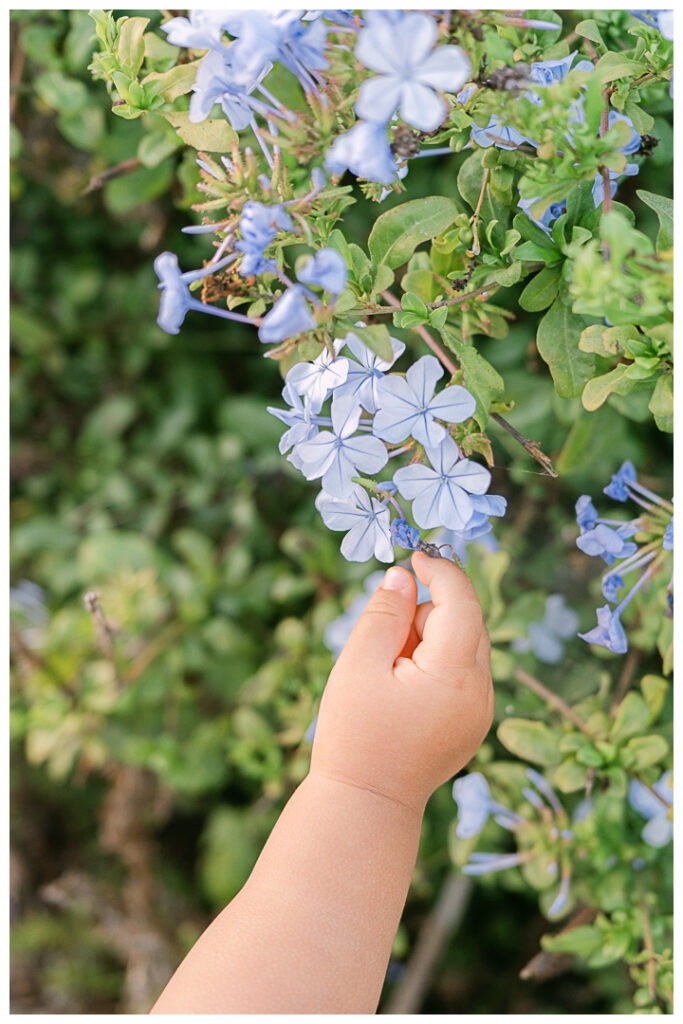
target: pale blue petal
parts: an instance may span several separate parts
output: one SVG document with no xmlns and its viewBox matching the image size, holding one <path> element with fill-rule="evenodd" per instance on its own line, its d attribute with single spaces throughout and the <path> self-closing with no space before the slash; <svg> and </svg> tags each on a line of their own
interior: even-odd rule
<svg viewBox="0 0 683 1024">
<path fill-rule="evenodd" d="M 433 397 L 429 404 L 429 410 L 436 417 L 451 423 L 458 423 L 463 422 L 472 416 L 476 409 L 476 401 L 472 394 L 465 388 L 459 385 L 450 385 Z"/>
<path fill-rule="evenodd" d="M 426 407 L 431 401 L 437 381 L 443 376 L 444 371 L 439 361 L 433 355 L 426 355 L 417 360 L 406 372 L 406 382 L 415 395 L 417 407 Z"/>
<path fill-rule="evenodd" d="M 395 473 L 393 479 L 402 497 L 412 501 L 427 487 L 438 485 L 439 476 L 431 468 L 422 464 L 417 463 L 398 469 Z"/>
<path fill-rule="evenodd" d="M 404 84 L 401 92 L 400 115 L 405 122 L 418 130 L 426 132 L 433 131 L 439 127 L 446 117 L 448 109 L 444 101 L 430 88 L 415 81 Z"/>
<path fill-rule="evenodd" d="M 471 64 L 468 57 L 460 47 L 452 45 L 438 46 L 423 62 L 416 75 L 417 79 L 422 83 L 432 88 L 452 93 L 457 92 L 469 79 L 471 72 Z"/>
<path fill-rule="evenodd" d="M 354 108 L 357 115 L 371 122 L 384 125 L 389 121 L 397 106 L 401 97 L 401 86 L 399 77 L 383 75 L 365 80 L 360 87 L 357 101 Z"/>
</svg>

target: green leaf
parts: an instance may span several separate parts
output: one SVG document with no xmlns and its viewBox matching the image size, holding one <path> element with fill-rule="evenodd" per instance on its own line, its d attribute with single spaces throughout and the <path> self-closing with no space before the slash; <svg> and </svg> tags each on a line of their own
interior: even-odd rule
<svg viewBox="0 0 683 1024">
<path fill-rule="evenodd" d="M 531 278 L 525 287 L 519 298 L 519 303 L 522 308 L 528 311 L 540 311 L 550 306 L 558 293 L 561 277 L 561 267 L 546 267 Z"/>
<path fill-rule="evenodd" d="M 592 41 L 600 46 L 604 47 L 604 43 L 598 25 L 594 19 L 587 19 L 578 23 L 575 28 L 575 32 L 579 35 Z"/>
<path fill-rule="evenodd" d="M 388 328 L 384 325 L 377 324 L 365 327 L 358 335 L 366 346 L 381 359 L 390 362 L 393 360 L 393 355 Z"/>
<path fill-rule="evenodd" d="M 141 139 L 137 152 L 138 157 L 144 167 L 154 167 L 177 149 L 181 142 L 162 129 L 146 135 Z"/>
<path fill-rule="evenodd" d="M 442 306 L 430 311 L 429 316 L 429 322 L 431 326 L 440 331 L 444 326 L 448 316 L 448 307 Z"/>
<path fill-rule="evenodd" d="M 149 23 L 149 19 L 144 17 L 128 17 L 119 19 L 118 26 L 119 30 L 118 53 L 122 66 L 134 76 L 138 73 L 144 59 L 145 45 L 143 36 L 146 28 Z"/>
<path fill-rule="evenodd" d="M 656 241 L 656 247 L 658 251 L 669 249 L 673 246 L 674 233 L 673 218 L 673 199 L 658 195 L 642 190 L 636 190 L 637 196 L 657 214 L 660 226 Z"/>
<path fill-rule="evenodd" d="M 458 359 L 463 370 L 463 384 L 472 394 L 476 398 L 477 405 L 475 416 L 481 428 L 485 429 L 488 422 L 488 415 L 491 402 L 504 393 L 504 381 L 498 372 L 473 346 L 464 345 L 457 348 Z"/>
<path fill-rule="evenodd" d="M 650 708 L 644 698 L 639 694 L 633 691 L 628 693 L 619 706 L 610 733 L 610 740 L 618 742 L 643 732 L 648 727 L 651 716 Z"/>
<path fill-rule="evenodd" d="M 638 772 L 662 761 L 669 752 L 669 745 L 662 736 L 653 734 L 646 736 L 641 736 L 633 738 L 626 744 L 625 751 L 627 758 L 625 765 L 629 770 Z"/>
<path fill-rule="evenodd" d="M 373 262 L 376 266 L 385 265 L 390 268 L 395 269 L 408 261 L 418 245 L 439 235 L 451 225 L 459 211 L 455 202 L 447 197 L 436 196 L 408 201 L 380 215 L 373 227 L 368 240 L 368 247 Z"/>
<path fill-rule="evenodd" d="M 646 134 L 651 132 L 655 124 L 655 120 L 634 98 L 629 98 L 626 103 L 624 109 L 624 114 L 630 118 L 635 129 L 638 134 Z"/>
<path fill-rule="evenodd" d="M 574 757 L 570 757 L 561 763 L 554 771 L 552 782 L 564 793 L 569 793 L 578 791 L 585 788 L 587 775 L 585 766 L 581 765 Z"/>
<path fill-rule="evenodd" d="M 34 88 L 38 96 L 52 109 L 66 115 L 76 115 L 88 105 L 88 92 L 86 86 L 81 82 L 66 75 L 59 71 L 48 71 L 41 74 L 35 79 Z"/>
<path fill-rule="evenodd" d="M 672 373 L 665 373 L 658 378 L 648 406 L 654 417 L 657 427 L 664 432 L 673 433 L 673 377 Z"/>
<path fill-rule="evenodd" d="M 561 292 L 539 324 L 536 341 L 539 353 L 550 368 L 557 394 L 564 398 L 576 397 L 581 394 L 583 387 L 590 378 L 594 369 L 594 360 L 590 355 L 580 351 L 578 343 L 581 332 L 587 324 L 586 318 L 574 314 L 569 305 L 563 301 L 563 294 Z"/>
<path fill-rule="evenodd" d="M 185 64 L 178 65 L 163 73 L 153 72 L 147 75 L 141 82 L 143 86 L 152 82 L 160 83 L 157 95 L 170 103 L 177 98 L 190 92 L 194 83 L 200 61 L 193 61 Z"/>
<path fill-rule="evenodd" d="M 665 697 L 669 687 L 667 680 L 660 676 L 649 674 L 642 678 L 641 683 L 641 688 L 644 697 L 650 709 L 650 722 L 655 721 L 659 714 L 663 705 Z"/>
<path fill-rule="evenodd" d="M 571 953 L 584 956 L 598 950 L 602 946 L 603 938 L 599 930 L 593 925 L 581 925 L 553 936 L 547 935 L 542 937 L 541 944 L 544 950 L 560 953 Z"/>
<path fill-rule="evenodd" d="M 526 241 L 516 248 L 515 253 L 517 259 L 529 262 L 541 262 L 548 266 L 563 259 L 561 252 L 556 247 L 549 245 L 541 245 L 532 241 Z"/>
<path fill-rule="evenodd" d="M 557 764 L 561 756 L 558 746 L 561 735 L 557 730 L 552 729 L 540 721 L 533 721 L 515 718 L 508 718 L 499 725 L 497 732 L 499 740 L 510 752 L 527 761 L 545 766 Z"/>
<path fill-rule="evenodd" d="M 195 149 L 211 152 L 224 152 L 229 151 L 231 145 L 238 137 L 225 119 L 207 119 L 199 123 L 190 123 L 188 111 L 159 111 L 160 115 L 166 118 L 175 129 L 182 140 Z"/>
<path fill-rule="evenodd" d="M 600 58 L 594 69 L 599 81 L 603 84 L 624 78 L 632 78 L 640 76 L 647 68 L 644 64 L 630 59 L 618 52 L 609 51 Z"/>
<path fill-rule="evenodd" d="M 594 411 L 600 407 L 613 392 L 622 395 L 627 394 L 634 389 L 636 383 L 628 374 L 631 365 L 625 364 L 619 364 L 614 369 L 587 382 L 581 396 L 582 404 L 587 411 Z"/>
</svg>

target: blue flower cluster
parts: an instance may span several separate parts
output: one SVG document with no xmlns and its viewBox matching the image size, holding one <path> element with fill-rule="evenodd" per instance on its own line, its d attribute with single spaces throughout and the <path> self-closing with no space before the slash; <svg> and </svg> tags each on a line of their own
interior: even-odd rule
<svg viewBox="0 0 683 1024">
<path fill-rule="evenodd" d="M 188 18 L 176 17 L 162 25 L 170 44 L 206 51 L 199 66 L 194 84 L 189 114 L 190 121 L 196 123 L 205 120 L 218 102 L 233 129 L 239 131 L 251 128 L 269 164 L 273 166 L 273 157 L 263 137 L 257 117 L 265 121 L 271 135 L 278 135 L 277 118 L 289 120 L 293 117 L 263 83 L 275 64 L 279 64 L 295 75 L 306 92 L 317 93 L 323 81 L 319 73 L 329 67 L 325 52 L 329 27 L 320 16 L 304 21 L 300 10 L 270 11 L 250 11 L 192 10 Z M 324 11 L 327 20 L 346 20 L 343 12 Z M 233 38 L 227 46 L 225 36 L 226 31 Z"/>
<path fill-rule="evenodd" d="M 420 546 L 421 531 L 442 527 L 473 539 L 473 534 L 490 530 L 488 517 L 504 515 L 506 504 L 502 497 L 487 494 L 491 477 L 488 469 L 464 457 L 444 424 L 458 424 L 473 416 L 476 400 L 462 385 L 450 385 L 437 393 L 436 386 L 444 371 L 435 356 L 422 356 L 403 374 L 387 372 L 404 351 L 404 344 L 391 338 L 393 360 L 384 362 L 363 343 L 361 325 L 357 331 L 335 341 L 333 352 L 325 350 L 313 362 L 296 364 L 288 372 L 283 393 L 289 409 L 268 409 L 288 426 L 279 448 L 309 481 L 320 479 L 323 487 L 315 503 L 327 527 L 346 532 L 340 551 L 350 561 L 364 561 L 374 556 L 382 562 L 393 562 L 393 544 L 414 549 Z M 392 458 L 415 448 L 416 443 L 423 447 L 428 463 L 415 462 L 396 470 L 391 480 L 378 483 L 370 493 L 361 485 L 359 474 L 378 474 Z M 398 496 L 412 503 L 412 515 L 417 527 L 409 526 Z M 323 414 L 323 406 L 330 400 L 329 415 Z M 399 514 L 393 525 L 390 506 Z"/>
<path fill-rule="evenodd" d="M 636 595 L 662 567 L 667 553 L 673 549 L 673 504 L 640 484 L 633 463 L 626 461 L 604 489 L 606 495 L 621 503 L 631 500 L 642 510 L 638 516 L 627 521 L 600 518 L 589 495 L 581 495 L 576 504 L 576 518 L 581 532 L 576 542 L 580 550 L 589 555 L 601 557 L 609 568 L 602 578 L 602 593 L 608 603 L 597 610 L 598 626 L 586 633 L 578 634 L 589 643 L 600 645 L 616 653 L 625 653 L 629 647 L 620 616 Z M 618 593 L 625 588 L 624 577 L 638 570 L 644 570 L 629 592 L 619 602 Z M 667 589 L 671 599 L 672 580 Z M 613 610 L 609 603 L 617 603 Z"/>
<path fill-rule="evenodd" d="M 573 65 L 577 54 L 575 50 L 565 58 L 531 63 L 529 71 L 529 84 L 534 86 L 523 94 L 529 102 L 539 105 L 543 102 L 537 91 L 537 87 L 547 87 L 564 79 L 571 70 L 593 72 L 593 63 L 584 59 Z M 538 142 L 523 135 L 513 127 L 504 125 L 495 114 L 485 127 L 472 127 L 471 141 L 483 148 L 494 146 L 503 149 L 516 149 L 524 143 L 538 149 Z M 550 235 L 550 224 L 566 210 L 566 201 L 550 204 L 538 219 L 531 212 L 531 208 L 539 201 L 539 197 L 519 199 L 518 205 L 546 234 Z M 618 150 L 628 156 L 640 150 L 641 136 L 636 132 L 630 118 L 613 110 L 609 114 L 609 127 L 622 120 L 629 126 L 631 133 L 630 140 Z M 639 170 L 638 164 L 628 162 L 622 172 L 609 171 L 611 196 L 616 194 L 618 177 L 636 175 Z M 592 193 L 595 206 L 600 206 L 605 199 L 604 182 L 602 174 L 596 173 Z M 570 120 L 576 123 L 583 123 L 585 116 L 582 96 L 572 108 Z M 478 87 L 471 83 L 457 95 L 459 103 L 466 104 L 476 92 Z"/>
<path fill-rule="evenodd" d="M 547 912 L 550 918 L 558 917 L 566 910 L 570 895 L 571 877 L 571 863 L 568 853 L 568 847 L 573 837 L 566 812 L 546 779 L 534 769 L 529 768 L 526 775 L 535 788 L 524 786 L 521 794 L 539 815 L 548 839 L 556 845 L 557 857 L 550 862 L 548 869 L 555 876 L 561 864 L 559 889 Z M 512 832 L 516 832 L 533 827 L 532 821 L 500 804 L 492 798 L 487 781 L 481 773 L 475 772 L 458 778 L 453 782 L 452 794 L 458 806 L 457 838 L 469 839 L 479 836 L 491 815 L 498 824 Z M 464 874 L 479 875 L 519 866 L 538 857 L 543 846 L 539 845 L 513 853 L 494 853 L 472 852 L 469 861 L 462 869 Z"/>
<path fill-rule="evenodd" d="M 531 622 L 528 627 L 526 636 L 514 638 L 510 648 L 521 653 L 531 652 L 542 662 L 548 664 L 556 664 L 560 662 L 564 653 L 563 641 L 575 634 L 580 622 L 575 611 L 566 605 L 565 597 L 560 594 L 550 594 L 546 600 L 543 620 Z"/>
<path fill-rule="evenodd" d="M 433 132 L 445 119 L 449 109 L 441 93 L 455 93 L 469 78 L 471 71 L 470 59 L 458 45 L 437 46 L 437 25 L 433 17 L 425 11 L 389 11 L 365 11 L 363 26 L 358 33 L 354 55 L 365 68 L 376 73 L 361 84 L 354 110 L 360 119 L 348 132 L 336 138 L 325 158 L 325 166 L 331 174 L 341 174 L 348 169 L 358 177 L 388 185 L 395 181 L 402 167 L 391 152 L 387 130 L 390 121 L 398 116 L 407 124 L 421 132 Z"/>
</svg>

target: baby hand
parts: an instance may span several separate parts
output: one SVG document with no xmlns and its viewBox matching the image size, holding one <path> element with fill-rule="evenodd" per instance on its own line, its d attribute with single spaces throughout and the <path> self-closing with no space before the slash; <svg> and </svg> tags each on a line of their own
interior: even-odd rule
<svg viewBox="0 0 683 1024">
<path fill-rule="evenodd" d="M 430 588 L 432 601 L 417 606 L 417 589 L 413 576 L 403 568 L 391 567 L 361 616 L 332 671 L 322 698 L 312 753 L 311 771 L 376 793 L 421 811 L 432 792 L 456 773 L 471 759 L 490 729 L 493 713 L 493 693 L 490 669 L 490 646 L 477 595 L 466 574 L 446 559 L 414 553 L 411 564 L 420 580 Z"/>
</svg>

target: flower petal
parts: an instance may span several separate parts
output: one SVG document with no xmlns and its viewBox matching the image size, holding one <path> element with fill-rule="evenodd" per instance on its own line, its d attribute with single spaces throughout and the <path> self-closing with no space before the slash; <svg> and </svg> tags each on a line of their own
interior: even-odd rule
<svg viewBox="0 0 683 1024">
<path fill-rule="evenodd" d="M 421 131 L 428 132 L 433 131 L 441 125 L 447 115 L 448 109 L 445 102 L 433 89 L 415 80 L 404 84 L 401 91 L 400 114 L 403 120 L 408 124 Z"/>
<path fill-rule="evenodd" d="M 355 112 L 359 117 L 376 124 L 387 124 L 397 107 L 401 98 L 401 86 L 400 79 L 394 75 L 382 75 L 367 79 L 361 84 L 355 106 Z"/>
<path fill-rule="evenodd" d="M 429 410 L 436 417 L 451 423 L 458 423 L 463 422 L 472 416 L 476 409 L 476 401 L 474 397 L 466 388 L 459 385 L 450 385 L 433 397 L 429 404 Z"/>
</svg>

